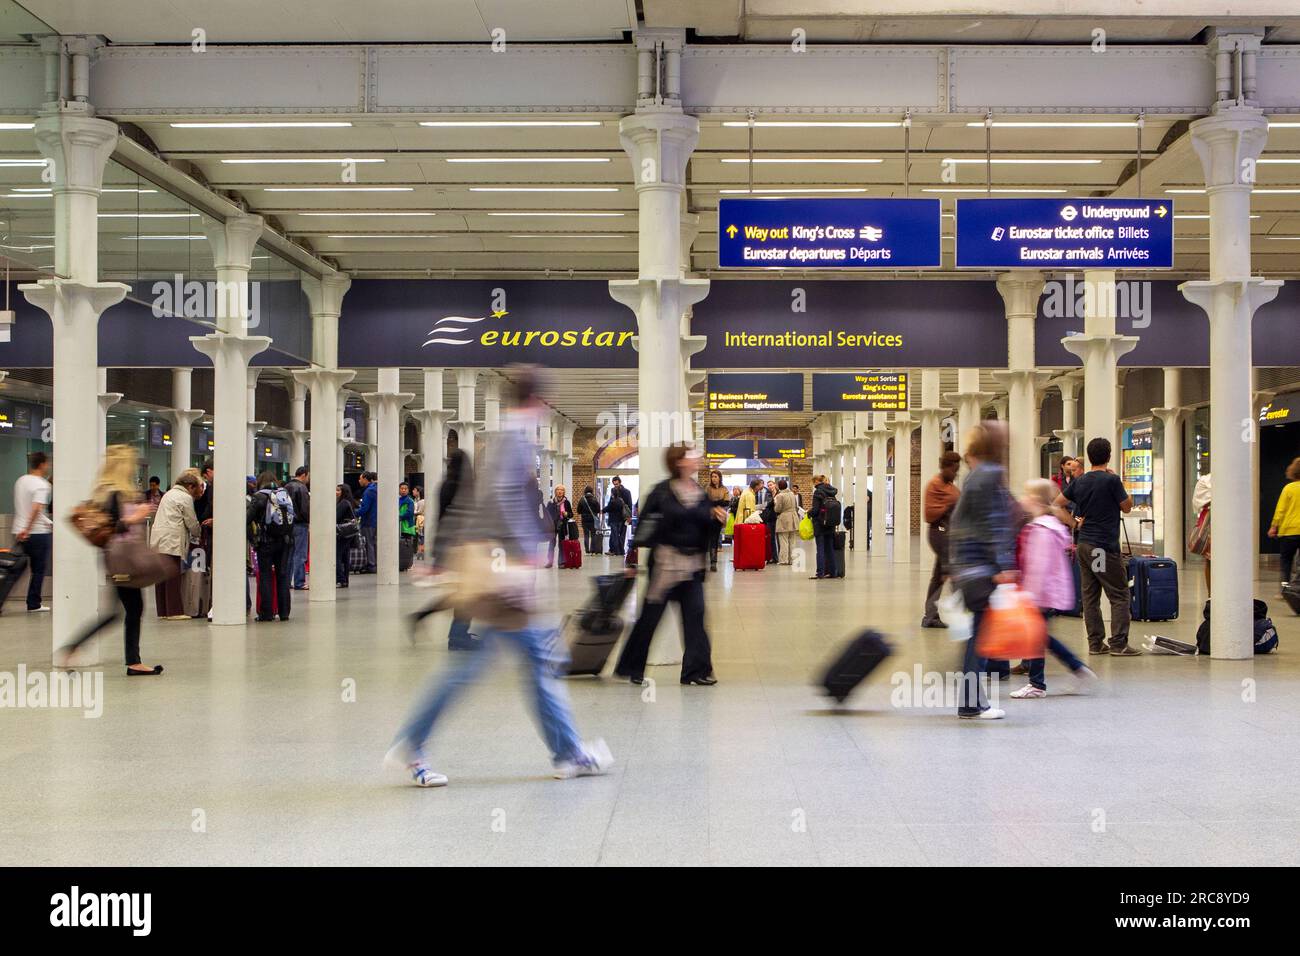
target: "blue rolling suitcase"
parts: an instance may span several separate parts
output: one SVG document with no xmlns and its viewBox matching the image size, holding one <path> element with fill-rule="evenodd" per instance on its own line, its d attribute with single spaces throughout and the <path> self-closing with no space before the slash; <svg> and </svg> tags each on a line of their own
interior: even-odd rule
<svg viewBox="0 0 1300 956">
<path fill-rule="evenodd" d="M 1178 615 L 1177 563 L 1167 557 L 1151 556 L 1133 556 L 1128 559 L 1128 573 L 1131 596 L 1131 615 L 1134 620 L 1147 621 L 1163 621 L 1175 619 Z"/>
</svg>

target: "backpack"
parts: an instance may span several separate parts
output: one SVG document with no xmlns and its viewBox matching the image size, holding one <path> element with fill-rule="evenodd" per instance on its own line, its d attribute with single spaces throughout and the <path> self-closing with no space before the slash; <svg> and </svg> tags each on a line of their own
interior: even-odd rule
<svg viewBox="0 0 1300 956">
<path fill-rule="evenodd" d="M 820 513 L 820 517 L 824 528 L 833 530 L 839 526 L 842 512 L 842 504 L 837 498 L 825 498 Z"/>
<path fill-rule="evenodd" d="M 260 530 L 263 540 L 283 540 L 291 535 L 295 514 L 292 499 L 284 487 L 259 493 L 265 495 L 266 503 Z"/>
<path fill-rule="evenodd" d="M 1253 605 L 1254 654 L 1267 654 L 1277 648 L 1279 641 L 1275 626 L 1268 616 L 1268 608 L 1265 602 L 1255 599 Z M 1210 655 L 1210 603 L 1207 599 L 1203 611 L 1204 619 L 1197 631 L 1196 641 L 1199 654 Z"/>
</svg>

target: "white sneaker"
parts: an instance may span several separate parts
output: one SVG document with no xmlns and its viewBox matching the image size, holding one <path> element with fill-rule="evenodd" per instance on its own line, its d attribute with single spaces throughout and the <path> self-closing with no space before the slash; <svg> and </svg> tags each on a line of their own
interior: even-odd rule
<svg viewBox="0 0 1300 956">
<path fill-rule="evenodd" d="M 997 708 L 990 707 L 976 714 L 958 714 L 959 718 L 964 719 L 993 720 L 1001 719 L 1005 717 L 1005 711 Z"/>
<path fill-rule="evenodd" d="M 570 779 L 581 776 L 601 775 L 608 772 L 614 761 L 611 751 L 603 739 L 596 739 L 590 743 L 582 745 L 582 754 L 577 760 L 563 761 L 555 766 L 553 774 L 556 779 Z"/>
<path fill-rule="evenodd" d="M 409 773 L 414 783 L 421 787 L 439 787 L 448 785 L 448 777 L 432 770 L 423 760 L 413 756 L 407 746 L 400 742 L 388 750 L 383 762 L 385 767 L 400 770 Z"/>
<path fill-rule="evenodd" d="M 51 608 L 47 606 L 43 606 L 33 609 L 28 609 L 29 613 L 50 612 Z"/>
<path fill-rule="evenodd" d="M 1014 699 L 1036 699 L 1043 698 L 1047 696 L 1046 690 L 1037 687 L 1031 684 L 1029 684 L 1011 693 L 1010 697 Z"/>
</svg>

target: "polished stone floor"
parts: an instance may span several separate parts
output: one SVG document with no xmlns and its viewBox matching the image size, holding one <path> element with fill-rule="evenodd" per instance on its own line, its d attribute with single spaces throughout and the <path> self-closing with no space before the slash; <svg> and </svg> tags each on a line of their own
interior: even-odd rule
<svg viewBox="0 0 1300 956">
<path fill-rule="evenodd" d="M 119 666 L 105 667 L 103 716 L 93 720 L 69 710 L 0 709 L 0 864 L 556 864 L 1185 865 L 1300 864 L 1300 644 L 1300 624 L 1283 606 L 1269 572 L 1256 592 L 1270 602 L 1282 638 L 1279 652 L 1248 663 L 1172 657 L 1090 658 L 1102 681 L 1092 695 L 1009 700 L 1020 679 L 999 688 L 1006 721 L 958 721 L 948 706 L 899 706 L 894 698 L 915 672 L 955 670 L 958 648 L 941 633 L 917 628 L 928 566 L 871 560 L 860 550 L 850 553 L 846 580 L 816 583 L 785 568 L 710 576 L 707 592 L 718 687 L 681 687 L 674 667 L 653 667 L 654 693 L 614 680 L 575 679 L 567 684 L 582 734 L 606 738 L 618 761 L 608 777 L 553 781 L 506 654 L 436 732 L 431 754 L 452 785 L 423 791 L 379 767 L 390 738 L 425 674 L 446 664 L 445 618 L 436 619 L 422 644 L 409 646 L 399 623 L 428 593 L 408 585 L 378 593 L 371 577 L 358 577 L 335 605 L 299 603 L 291 622 L 231 628 L 145 619 L 144 658 L 168 668 L 161 678 L 127 679 Z M 882 629 L 895 643 L 896 655 L 839 710 L 811 686 L 816 672 L 847 636 L 866 625 Z M 49 668 L 49 622 L 11 606 L 0 619 L 0 671 Z M 613 559 L 598 558 L 578 572 L 543 572 L 549 619 L 585 598 L 591 577 Z M 1183 575 L 1181 620 L 1134 630 L 1192 639 L 1203 597 L 1199 568 Z M 1077 652 L 1084 647 L 1081 622 L 1066 619 L 1055 630 Z M 1051 661 L 1049 693 L 1071 683 Z M 120 660 L 116 633 L 102 646 L 105 660 Z"/>
</svg>

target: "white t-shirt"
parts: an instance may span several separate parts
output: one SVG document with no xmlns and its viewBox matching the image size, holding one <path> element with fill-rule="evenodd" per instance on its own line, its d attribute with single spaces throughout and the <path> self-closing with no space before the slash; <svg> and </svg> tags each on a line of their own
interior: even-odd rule
<svg viewBox="0 0 1300 956">
<path fill-rule="evenodd" d="M 14 489 L 14 507 L 15 511 L 13 531 L 16 536 L 28 530 L 27 526 L 34 505 L 40 504 L 41 508 L 30 528 L 30 534 L 51 534 L 53 525 L 48 513 L 48 508 L 51 498 L 51 484 L 39 475 L 27 474 L 17 479 Z"/>
</svg>

